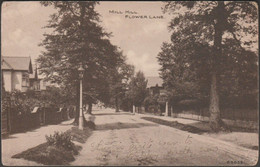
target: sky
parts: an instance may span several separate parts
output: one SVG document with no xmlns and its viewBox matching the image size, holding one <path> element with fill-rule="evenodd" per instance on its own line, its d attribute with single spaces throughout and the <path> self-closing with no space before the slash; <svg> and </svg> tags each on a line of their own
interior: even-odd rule
<svg viewBox="0 0 260 167">
<path fill-rule="evenodd" d="M 160 50 L 162 43 L 170 40 L 170 33 L 167 27 L 171 19 L 168 14 L 163 14 L 161 8 L 164 4 L 161 2 L 127 2 L 123 1 L 119 2 L 114 2 L 108 1 L 106 2 L 100 2 L 100 4 L 96 6 L 96 10 L 101 16 L 101 24 L 107 32 L 112 32 L 111 43 L 120 47 L 120 48 L 127 57 L 127 62 L 134 65 L 136 67 L 136 71 L 140 70 L 144 72 L 145 76 L 159 76 L 158 69 L 160 68 L 156 57 Z M 41 6 L 39 2 L 5 2 L 2 4 L 1 27 L 1 49 L 2 56 L 19 56 L 23 57 L 30 56 L 33 62 L 40 54 L 45 49 L 37 45 L 44 39 L 43 34 L 51 32 L 50 30 L 43 28 L 49 19 L 50 14 L 54 13 L 56 11 L 51 7 L 47 7 Z M 143 16 L 143 18 L 135 18 L 132 16 Z"/>
</svg>

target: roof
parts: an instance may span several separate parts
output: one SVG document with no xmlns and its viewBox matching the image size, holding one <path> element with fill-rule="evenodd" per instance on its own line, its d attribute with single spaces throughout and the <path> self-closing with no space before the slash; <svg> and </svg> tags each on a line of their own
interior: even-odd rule
<svg viewBox="0 0 260 167">
<path fill-rule="evenodd" d="M 148 79 L 147 87 L 149 88 L 153 86 L 157 86 L 155 85 L 158 84 L 158 86 L 162 86 L 163 82 L 163 81 L 160 77 L 154 76 L 149 76 L 151 77 L 146 77 L 147 81 Z"/>
<path fill-rule="evenodd" d="M 32 68 L 31 59 L 30 57 L 10 57 L 2 56 L 1 64 L 2 70 L 8 70 L 25 71 L 29 71 L 27 72 L 31 73 L 33 72 Z"/>
</svg>

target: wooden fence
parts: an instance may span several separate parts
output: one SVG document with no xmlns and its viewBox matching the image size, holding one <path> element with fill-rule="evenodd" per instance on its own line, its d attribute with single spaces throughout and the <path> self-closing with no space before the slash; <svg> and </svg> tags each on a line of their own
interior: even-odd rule
<svg viewBox="0 0 260 167">
<path fill-rule="evenodd" d="M 39 127 L 39 126 L 49 124 L 56 124 L 61 122 L 62 121 L 70 119 L 74 117 L 75 113 L 74 107 L 65 108 L 43 107 L 36 108 L 36 109 L 30 112 L 15 112 L 13 111 L 18 109 L 16 108 L 17 109 L 12 108 L 12 102 L 9 97 L 2 100 L 1 121 L 1 134 L 3 135 L 9 133 L 13 133 L 20 132 Z"/>
<path fill-rule="evenodd" d="M 5 97 L 7 98 L 2 99 L 1 112 L 1 133 L 2 135 L 8 133 L 10 128 L 10 106 L 11 104 L 10 97 Z"/>
</svg>

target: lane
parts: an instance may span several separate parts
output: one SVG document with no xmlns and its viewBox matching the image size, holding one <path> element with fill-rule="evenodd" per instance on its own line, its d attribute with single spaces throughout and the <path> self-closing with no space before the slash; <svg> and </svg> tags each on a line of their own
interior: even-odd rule
<svg viewBox="0 0 260 167">
<path fill-rule="evenodd" d="M 234 165 L 228 162 L 239 162 L 235 165 L 255 165 L 257 158 L 257 152 L 246 149 L 221 141 L 211 138 L 186 132 L 173 128 L 157 124 L 141 119 L 141 115 L 133 115 L 129 113 L 115 113 L 114 110 L 108 109 L 98 112 L 94 112 L 95 116 L 95 121 L 97 128 L 85 144 L 82 145 L 83 149 L 72 165 L 153 165 L 205 165 Z"/>
</svg>

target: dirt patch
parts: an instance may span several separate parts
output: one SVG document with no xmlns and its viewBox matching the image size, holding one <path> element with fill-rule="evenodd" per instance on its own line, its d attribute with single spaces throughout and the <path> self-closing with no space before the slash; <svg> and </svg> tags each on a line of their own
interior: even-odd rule
<svg viewBox="0 0 260 167">
<path fill-rule="evenodd" d="M 72 137 L 72 140 L 75 141 L 79 142 L 80 143 L 85 143 L 88 137 L 91 136 L 92 132 L 92 130 L 88 128 L 84 128 L 84 130 L 83 131 L 78 129 L 78 127 L 72 127 L 71 129 L 66 132 L 69 132 Z"/>
</svg>

